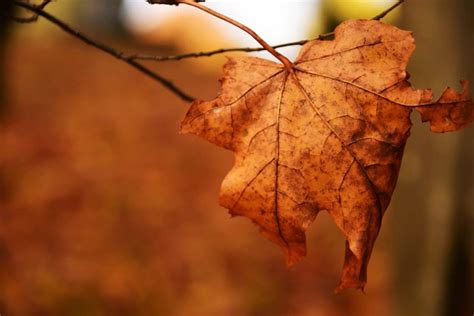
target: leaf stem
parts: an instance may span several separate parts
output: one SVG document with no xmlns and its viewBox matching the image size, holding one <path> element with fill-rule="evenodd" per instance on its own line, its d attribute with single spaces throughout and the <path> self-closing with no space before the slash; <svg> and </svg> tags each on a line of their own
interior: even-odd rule
<svg viewBox="0 0 474 316">
<path fill-rule="evenodd" d="M 205 6 L 199 3 L 192 0 L 179 0 L 175 2 L 179 4 L 180 3 L 195 7 L 222 20 L 223 20 L 239 28 L 251 36 L 266 50 L 271 54 L 277 58 L 287 69 L 293 69 L 293 63 L 285 56 L 278 52 L 274 48 L 261 38 L 258 34 L 248 27 L 239 22 L 236 21 L 228 17 Z"/>
</svg>

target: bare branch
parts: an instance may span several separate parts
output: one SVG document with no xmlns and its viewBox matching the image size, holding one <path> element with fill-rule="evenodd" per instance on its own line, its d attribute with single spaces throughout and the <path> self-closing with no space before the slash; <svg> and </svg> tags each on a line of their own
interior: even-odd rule
<svg viewBox="0 0 474 316">
<path fill-rule="evenodd" d="M 219 54 L 231 52 L 255 52 L 267 50 L 262 47 L 256 47 L 252 48 L 248 47 L 245 48 L 241 47 L 239 48 L 218 49 L 214 50 L 205 52 L 196 52 L 177 55 L 165 56 L 160 56 L 140 54 L 130 55 L 128 58 L 136 60 L 166 61 L 179 60 L 189 58 L 208 57 Z M 311 40 L 302 40 L 288 43 L 272 46 L 274 49 L 291 46 L 302 45 L 306 43 Z M 317 39 L 326 39 L 332 36 L 333 33 L 321 34 Z"/>
<path fill-rule="evenodd" d="M 194 100 L 194 98 L 190 96 L 172 83 L 171 81 L 154 72 L 150 69 L 136 61 L 127 57 L 121 52 L 104 44 L 92 39 L 69 26 L 65 23 L 54 16 L 44 11 L 44 7 L 51 1 L 43 1 L 41 5 L 36 5 L 21 1 L 15 0 L 9 0 L 15 5 L 34 13 L 36 15 L 44 18 L 57 26 L 67 33 L 96 48 L 126 63 L 141 72 L 162 84 L 165 87 L 171 91 L 183 100 L 189 102 Z"/>
<path fill-rule="evenodd" d="M 404 3 L 404 0 L 399 0 L 398 2 L 394 4 L 390 7 L 384 11 L 372 18 L 372 20 L 379 20 L 383 18 L 392 11 L 403 3 Z"/>
<path fill-rule="evenodd" d="M 219 49 L 203 52 L 196 52 L 177 55 L 167 56 L 160 56 L 141 54 L 137 54 L 129 56 L 130 59 L 137 60 L 165 61 L 179 60 L 189 58 L 209 57 L 214 55 L 231 52 L 254 52 L 263 51 L 267 48 L 259 47 L 240 47 L 236 48 Z M 330 32 L 321 34 L 317 37 L 313 39 L 302 40 L 271 46 L 274 50 L 275 49 L 292 46 L 303 45 L 312 40 L 325 40 L 330 39 L 334 36 L 334 32 Z M 387 9 L 373 17 L 372 20 L 379 20 L 383 18 L 396 8 L 402 4 L 406 0 L 400 0 Z M 150 0 L 147 2 L 154 3 L 159 0 Z"/>
<path fill-rule="evenodd" d="M 254 52 L 267 50 L 278 58 L 283 55 L 275 51 L 276 49 L 290 46 L 303 45 L 312 40 L 325 40 L 330 39 L 334 36 L 334 32 L 322 34 L 315 38 L 297 41 L 270 46 L 251 30 L 247 27 L 206 7 L 199 4 L 205 0 L 146 0 L 152 4 L 162 4 L 177 5 L 181 3 L 194 6 L 239 27 L 254 37 L 263 47 L 244 47 L 221 49 L 203 52 L 195 52 L 177 55 L 167 56 L 161 56 L 138 54 L 128 55 L 111 47 L 92 39 L 69 26 L 65 23 L 54 16 L 44 11 L 44 8 L 54 0 L 44 0 L 38 5 L 31 4 L 28 0 L 24 1 L 18 0 L 9 0 L 15 5 L 34 13 L 29 17 L 23 17 L 9 16 L 15 21 L 19 23 L 31 23 L 37 21 L 39 16 L 43 17 L 60 28 L 67 33 L 96 48 L 124 62 L 153 79 L 157 81 L 174 93 L 183 100 L 188 102 L 194 99 L 177 87 L 170 81 L 138 62 L 139 60 L 160 61 L 182 60 L 188 58 L 209 57 L 218 54 L 233 52 Z M 374 20 L 380 20 L 404 2 L 404 0 L 399 0 L 395 4 L 372 18 Z M 284 58 L 279 58 L 284 63 Z"/>
</svg>

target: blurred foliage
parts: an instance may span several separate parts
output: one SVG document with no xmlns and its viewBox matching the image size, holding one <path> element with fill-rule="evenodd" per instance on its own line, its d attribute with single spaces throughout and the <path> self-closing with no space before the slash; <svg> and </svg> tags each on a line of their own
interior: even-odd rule
<svg viewBox="0 0 474 316">
<path fill-rule="evenodd" d="M 11 41 L 8 48 L 8 88 L 13 112 L 1 129 L 0 162 L 4 189 L 1 196 L 0 233 L 3 266 L 0 272 L 0 296 L 4 315 L 331 315 L 389 314 L 389 301 L 387 248 L 380 242 L 372 263 L 372 278 L 367 289 L 371 297 L 348 291 L 337 297 L 332 294 L 342 267 L 344 240 L 325 213 L 312 228 L 308 238 L 310 252 L 308 259 L 291 271 L 287 271 L 280 250 L 260 236 L 254 226 L 243 218 L 230 219 L 226 211 L 218 206 L 217 199 L 220 181 L 232 163 L 231 154 L 195 138 L 178 136 L 178 126 L 187 106 L 146 78 L 104 55 L 75 41 L 63 38 L 52 46 L 32 42 L 26 47 L 19 41 Z M 159 65 L 163 73 L 205 98 L 214 95 L 218 86 L 215 76 L 207 76 L 194 71 L 189 62 Z"/>
</svg>

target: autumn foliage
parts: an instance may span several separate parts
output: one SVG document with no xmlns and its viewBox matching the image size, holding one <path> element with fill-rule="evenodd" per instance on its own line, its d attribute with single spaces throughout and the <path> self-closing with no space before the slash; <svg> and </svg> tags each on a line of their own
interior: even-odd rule
<svg viewBox="0 0 474 316">
<path fill-rule="evenodd" d="M 367 265 L 380 228 L 383 215 L 388 206 L 397 181 L 404 149 L 411 127 L 410 115 L 413 110 L 419 111 L 423 121 L 429 122 L 433 132 L 455 131 L 468 125 L 473 119 L 473 103 L 469 96 L 468 83 L 462 80 L 463 91 L 459 93 L 449 87 L 435 102 L 429 89 L 413 89 L 408 81 L 406 67 L 415 46 L 411 33 L 378 21 L 352 20 L 341 24 L 335 31 L 335 39 L 330 41 L 313 40 L 304 45 L 297 60 L 290 67 L 255 57 L 230 58 L 224 68 L 221 93 L 213 101 L 198 101 L 193 103 L 182 124 L 182 132 L 196 134 L 217 145 L 235 152 L 235 164 L 223 182 L 220 197 L 220 204 L 228 209 L 231 215 L 246 216 L 259 226 L 263 235 L 280 246 L 285 252 L 288 265 L 292 266 L 306 254 L 305 231 L 320 211 L 327 211 L 347 239 L 345 261 L 338 291 L 347 288 L 363 289 L 367 278 Z"/>
</svg>

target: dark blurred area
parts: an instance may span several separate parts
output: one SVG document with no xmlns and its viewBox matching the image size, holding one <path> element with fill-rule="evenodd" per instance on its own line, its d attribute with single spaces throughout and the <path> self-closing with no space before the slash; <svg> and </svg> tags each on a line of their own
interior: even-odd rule
<svg viewBox="0 0 474 316">
<path fill-rule="evenodd" d="M 397 188 L 388 211 L 369 266 L 366 294 L 351 290 L 333 295 L 343 263 L 344 239 L 326 214 L 321 214 L 308 231 L 308 257 L 291 270 L 287 270 L 280 250 L 261 236 L 255 226 L 244 218 L 231 219 L 226 210 L 217 205 L 220 183 L 232 164 L 232 154 L 195 137 L 178 135 L 179 125 L 188 105 L 153 81 L 124 64 L 63 33 L 44 21 L 31 25 L 14 24 L 4 16 L 19 13 L 3 0 L 0 7 L 0 79 L 0 315 L 164 315 L 169 316 L 200 315 L 292 315 L 296 316 L 339 315 L 471 315 L 474 311 L 474 238 L 474 127 L 450 134 L 432 134 L 414 112 L 412 135 L 408 143 Z M 459 88 L 458 79 L 465 78 L 474 83 L 473 2 L 468 0 L 421 0 L 404 3 L 394 24 L 414 32 L 418 47 L 408 68 L 416 88 L 432 87 L 438 96 L 446 85 Z M 182 52 L 171 44 L 143 41 L 122 23 L 119 0 L 57 1 L 47 9 L 81 30 L 125 51 L 139 51 L 161 55 Z M 204 67 L 195 60 L 147 64 L 200 99 L 212 99 L 217 92 L 220 62 Z M 325 27 L 317 32 L 329 31 L 341 21 L 341 13 L 334 1 L 323 1 L 321 15 Z M 368 1 L 354 1 L 347 5 L 368 6 Z M 217 48 L 201 47 L 195 51 Z"/>
</svg>

